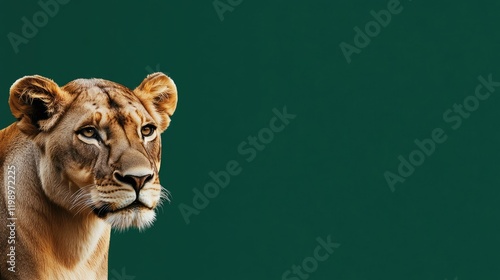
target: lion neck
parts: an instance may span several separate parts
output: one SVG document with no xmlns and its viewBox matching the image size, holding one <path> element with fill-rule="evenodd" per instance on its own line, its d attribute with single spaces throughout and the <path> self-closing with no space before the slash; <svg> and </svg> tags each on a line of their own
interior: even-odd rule
<svg viewBox="0 0 500 280">
<path fill-rule="evenodd" d="M 31 140 L 26 137 L 19 137 L 23 140 L 16 142 L 11 162 L 8 157 L 3 166 L 11 165 L 17 167 L 16 181 L 17 189 L 16 200 L 17 229 L 19 238 L 20 254 L 25 261 L 19 263 L 33 268 L 43 275 L 66 275 L 67 279 L 78 278 L 84 275 L 102 275 L 107 273 L 107 264 L 110 234 L 110 226 L 92 213 L 81 213 L 77 215 L 49 199 L 43 189 L 42 181 L 39 174 L 43 174 L 41 170 L 41 152 Z M 58 181 L 50 181 L 62 188 L 69 188 L 69 182 L 62 179 Z M 100 271 L 91 271 L 96 269 Z"/>
</svg>

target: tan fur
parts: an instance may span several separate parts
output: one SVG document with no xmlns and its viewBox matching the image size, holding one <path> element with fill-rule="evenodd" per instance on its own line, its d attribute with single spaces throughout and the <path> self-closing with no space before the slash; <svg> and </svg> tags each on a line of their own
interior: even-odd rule
<svg viewBox="0 0 500 280">
<path fill-rule="evenodd" d="M 27 76 L 16 81 L 11 88 L 9 102 L 12 113 L 18 121 L 0 131 L 0 181 L 3 185 L 0 191 L 0 213 L 3 221 L 0 227 L 0 279 L 107 279 L 107 262 L 111 227 L 121 230 L 131 227 L 143 229 L 151 225 L 155 218 L 154 210 L 168 194 L 160 185 L 158 172 L 160 167 L 161 145 L 160 135 L 168 126 L 177 104 L 177 91 L 172 79 L 161 73 L 150 74 L 134 91 L 110 81 L 98 79 L 79 79 L 60 87 L 51 80 L 40 76 Z M 14 272 L 8 271 L 7 254 L 11 251 L 7 241 L 10 231 L 6 226 L 10 222 L 8 208 L 8 185 L 15 185 L 15 241 L 16 267 Z M 8 171 L 15 169 L 15 183 L 11 175 Z"/>
</svg>

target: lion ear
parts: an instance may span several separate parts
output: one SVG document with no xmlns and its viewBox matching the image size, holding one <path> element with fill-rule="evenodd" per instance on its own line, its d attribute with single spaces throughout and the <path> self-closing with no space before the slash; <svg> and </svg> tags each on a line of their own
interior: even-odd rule
<svg viewBox="0 0 500 280">
<path fill-rule="evenodd" d="M 145 108 L 150 112 L 160 125 L 159 129 L 162 131 L 168 127 L 170 120 L 170 116 L 172 116 L 177 106 L 177 89 L 175 84 L 171 78 L 160 72 L 159 72 L 148 75 L 134 91 L 137 97 L 143 102 L 146 107 L 152 106 L 152 108 Z"/>
<path fill-rule="evenodd" d="M 26 76 L 17 80 L 12 86 L 10 90 L 9 104 L 12 113 L 18 120 L 17 124 L 20 130 L 25 133 L 32 136 L 36 135 L 41 131 L 46 131 L 50 130 L 62 114 L 65 106 L 69 99 L 68 94 L 64 91 L 53 81 L 47 78 L 36 75 L 34 76 Z"/>
</svg>

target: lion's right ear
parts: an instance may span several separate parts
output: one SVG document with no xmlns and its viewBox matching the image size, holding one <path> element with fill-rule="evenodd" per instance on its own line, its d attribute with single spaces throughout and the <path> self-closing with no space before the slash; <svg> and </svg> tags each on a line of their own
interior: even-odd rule
<svg viewBox="0 0 500 280">
<path fill-rule="evenodd" d="M 175 84 L 172 79 L 163 73 L 158 72 L 148 75 L 138 87 L 134 91 L 137 97 L 141 100 L 148 110 L 158 122 L 160 132 L 163 132 L 168 126 L 170 122 L 170 117 L 172 116 L 176 109 L 178 97 L 177 96 L 177 89 Z M 149 106 L 153 106 L 154 109 L 148 109 Z"/>
<path fill-rule="evenodd" d="M 57 121 L 62 114 L 66 105 L 70 99 L 68 94 L 64 91 L 53 81 L 47 78 L 36 75 L 34 76 L 26 76 L 16 81 L 12 86 L 10 90 L 9 104 L 11 111 L 18 122 L 17 124 L 19 129 L 26 134 L 33 136 L 37 134 L 41 131 L 48 131 Z"/>
</svg>

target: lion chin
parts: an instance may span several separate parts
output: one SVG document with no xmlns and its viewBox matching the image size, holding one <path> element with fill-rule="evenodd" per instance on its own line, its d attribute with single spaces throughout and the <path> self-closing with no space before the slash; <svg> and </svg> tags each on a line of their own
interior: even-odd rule
<svg viewBox="0 0 500 280">
<path fill-rule="evenodd" d="M 129 228 L 134 227 L 141 231 L 146 229 L 152 226 L 156 218 L 155 211 L 146 207 L 142 206 L 137 206 L 133 207 L 129 207 L 115 211 L 103 213 L 104 212 L 96 209 L 94 211 L 99 213 L 98 216 L 103 219 L 112 226 L 112 228 L 123 231 Z"/>
<path fill-rule="evenodd" d="M 123 231 L 129 228 L 134 227 L 141 231 L 146 229 L 152 226 L 156 218 L 156 214 L 154 210 L 145 206 L 145 205 L 139 202 L 134 202 L 129 205 L 123 208 L 115 210 L 111 210 L 109 206 L 95 207 L 93 208 L 93 212 L 100 218 L 110 224 L 112 228 L 117 229 L 115 230 Z"/>
</svg>

